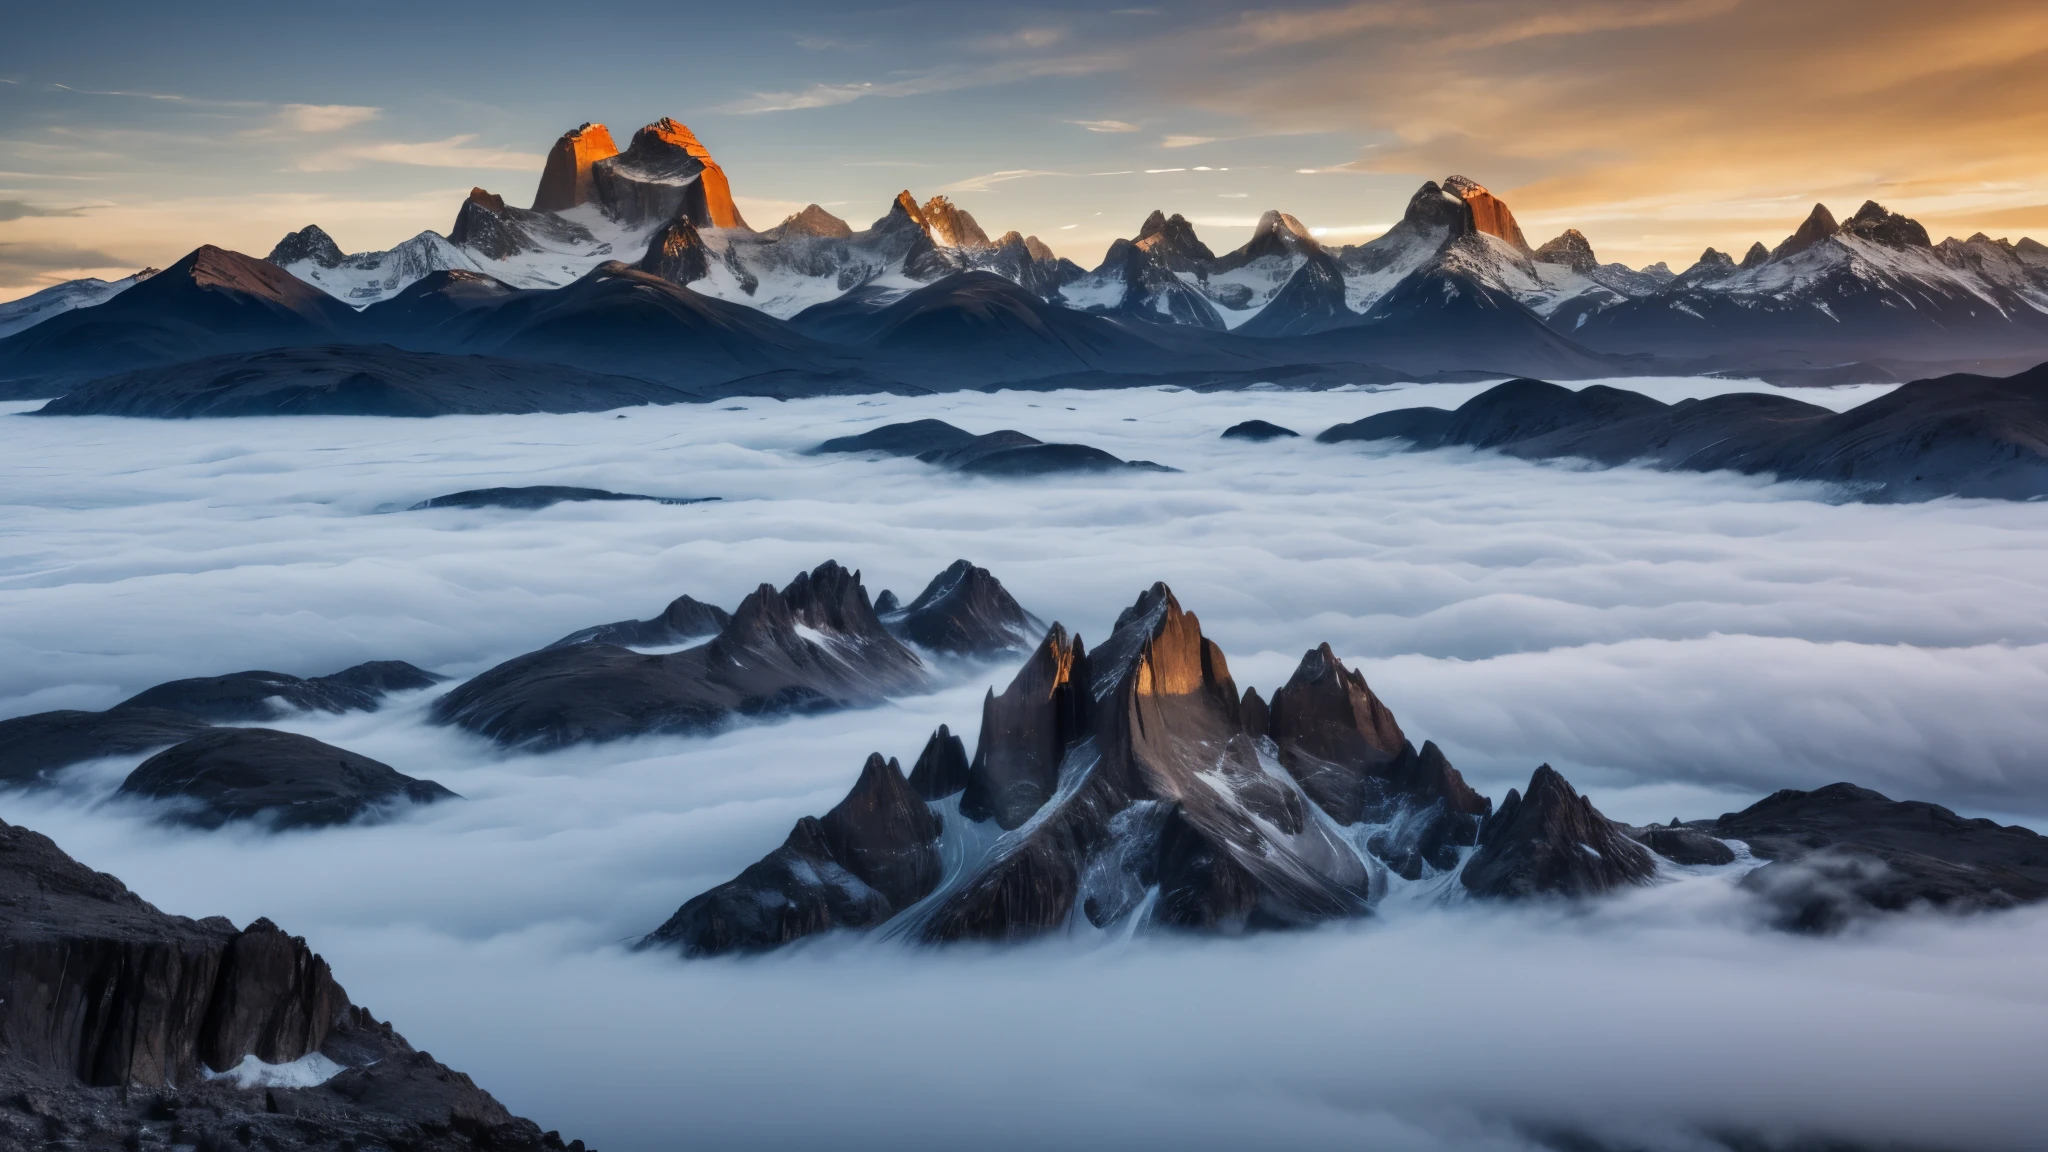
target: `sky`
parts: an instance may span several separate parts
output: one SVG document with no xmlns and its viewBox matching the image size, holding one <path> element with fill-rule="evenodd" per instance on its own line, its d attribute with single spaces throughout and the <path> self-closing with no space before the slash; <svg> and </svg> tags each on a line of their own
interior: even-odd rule
<svg viewBox="0 0 2048 1152">
<path fill-rule="evenodd" d="M 1183 212 L 1218 251 L 1240 244 L 1263 209 L 1288 210 L 1336 243 L 1362 242 L 1390 225 L 1421 181 L 1464 173 L 1506 197 L 1534 243 L 1577 226 L 1604 259 L 1686 266 L 1708 245 L 1737 251 L 1786 236 L 1816 201 L 1845 216 L 1868 198 L 1921 219 L 1934 235 L 2048 236 L 2048 7 L 2035 0 L 1800 0 L 1409 0 L 1252 6 L 1201 1 L 1112 9 L 1092 5 L 761 2 L 721 6 L 644 2 L 446 6 L 368 2 L 336 7 L 258 3 L 39 5 L 3 0 L 0 45 L 0 300 L 79 275 L 117 276 L 211 242 L 261 255 L 286 231 L 319 222 L 349 251 L 384 248 L 426 229 L 445 230 L 472 185 L 527 203 L 552 140 L 585 119 L 607 123 L 622 144 L 635 127 L 667 114 L 692 126 L 726 168 L 747 218 L 762 228 L 813 201 L 861 227 L 899 190 L 952 196 L 993 234 L 1016 228 L 1087 266 L 1154 208 Z"/>
<path fill-rule="evenodd" d="M 599 621 L 647 617 L 680 593 L 725 606 L 832 557 L 906 599 L 958 556 L 986 565 L 1027 609 L 1098 644 L 1141 590 L 1162 579 L 1224 652 L 1235 682 L 1268 698 L 1319 641 L 1361 672 L 1412 740 L 1435 740 L 1473 786 L 1498 800 L 1547 760 L 1613 819 L 1702 818 L 1838 779 L 2048 830 L 2048 504 L 1981 499 L 1887 506 L 1830 502 L 1823 487 L 1733 475 L 1585 469 L 1459 449 L 1219 439 L 1219 430 L 1255 416 L 1304 432 L 1417 403 L 1454 407 L 1486 386 L 1447 383 L 1368 392 L 1119 390 L 757 399 L 582 414 L 435 418 L 33 419 L 0 413 L 0 716 L 110 705 L 160 680 L 252 668 L 321 675 L 367 659 L 404 659 L 459 679 Z M 351 998 L 525 1115 L 608 1152 L 720 1149 L 1372 1149 L 1378 1152 L 1726 1151 L 1701 1130 L 1782 1135 L 1785 1146 L 2036 1151 L 2047 1123 L 2047 905 L 1970 919 L 1896 914 L 1825 940 L 1768 931 L 1728 865 L 1570 908 L 1476 906 L 1434 880 L 1398 882 L 1369 921 L 1233 941 L 1077 931 L 1010 952 L 831 937 L 766 958 L 687 962 L 625 946 L 841 799 L 871 750 L 910 762 L 938 723 L 974 740 L 984 692 L 1015 675 L 1014 661 L 933 665 L 934 688 L 869 708 L 558 750 L 503 749 L 428 720 L 432 688 L 368 713 L 290 715 L 271 721 L 447 786 L 461 796 L 377 823 L 287 834 L 166 827 L 112 794 L 142 753 L 73 767 L 50 791 L 0 793 L 0 819 L 38 830 L 170 913 L 271 919 L 324 954 Z M 918 417 L 1081 442 L 1182 469 L 992 481 L 871 454 L 808 455 L 819 440 Z M 406 511 L 424 497 L 499 484 L 569 484 L 720 501 Z M 1615 380 L 1668 401 L 1758 387 L 1753 381 Z M 1808 392 L 1843 409 L 1887 388 Z M 1600 1139 L 1539 1145 L 1551 1128 Z"/>
</svg>

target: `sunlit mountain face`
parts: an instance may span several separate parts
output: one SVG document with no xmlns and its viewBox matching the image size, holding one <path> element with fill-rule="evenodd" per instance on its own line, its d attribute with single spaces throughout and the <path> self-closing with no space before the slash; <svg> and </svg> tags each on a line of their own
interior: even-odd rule
<svg viewBox="0 0 2048 1152">
<path fill-rule="evenodd" d="M 740 1148 L 1211 1148 L 1730 1152 L 2032 1149 L 2048 1125 L 2037 957 L 2047 940 L 2048 264 L 2036 147 L 2047 24 L 2034 6 L 1470 3 L 1274 7 L 599 10 L 265 12 L 25 11 L 0 49 L 0 1146 L 474 1152 Z"/>
</svg>

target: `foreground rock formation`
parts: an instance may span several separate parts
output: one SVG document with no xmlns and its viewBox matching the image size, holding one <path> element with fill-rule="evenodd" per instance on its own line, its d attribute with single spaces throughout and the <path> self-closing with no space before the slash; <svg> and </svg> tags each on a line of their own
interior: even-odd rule
<svg viewBox="0 0 2048 1152">
<path fill-rule="evenodd" d="M 561 1152 L 562 1138 L 512 1114 L 466 1076 L 435 1061 L 350 1000 L 323 960 L 301 940 L 260 919 L 239 930 L 222 917 L 196 921 L 159 912 L 110 876 L 83 867 L 38 833 L 0 822 L 0 1101 L 0 1147 L 23 1148 L 259 1147 L 278 1151 L 399 1148 L 428 1152 Z M 265 1072 L 248 1061 L 284 1065 L 312 1087 L 241 1086 L 230 1070 Z"/>
<path fill-rule="evenodd" d="M 871 755 L 847 799 L 824 818 L 801 820 L 783 845 L 730 881 L 692 899 L 642 943 L 698 956 L 769 949 L 832 930 L 873 931 L 931 944 L 963 940 L 1014 941 L 1065 931 L 1118 928 L 1233 934 L 1367 916 L 1394 876 L 1436 885 L 1437 899 L 1573 900 L 1655 883 L 1668 871 L 1773 862 L 1743 877 L 1776 924 L 1825 931 L 1865 912 L 1931 906 L 1967 911 L 2048 899 L 2048 838 L 1839 785 L 1813 793 L 1787 792 L 1719 820 L 1635 828 L 1609 819 L 1547 764 L 1497 807 L 1470 787 L 1433 742 L 1416 747 L 1364 678 L 1323 645 L 1309 651 L 1269 704 L 1256 690 L 1237 691 L 1223 655 L 1164 585 L 1155 585 L 1120 615 L 1110 636 L 1095 650 L 1054 623 L 1002 692 L 987 692 L 974 755 L 944 725 L 931 735 L 907 778 L 894 761 Z"/>
<path fill-rule="evenodd" d="M 1045 625 L 1023 609 L 989 571 L 961 558 L 935 577 L 908 606 L 896 607 L 878 611 L 885 626 L 898 637 L 932 651 L 952 655 L 987 657 L 1024 649 Z"/>
</svg>

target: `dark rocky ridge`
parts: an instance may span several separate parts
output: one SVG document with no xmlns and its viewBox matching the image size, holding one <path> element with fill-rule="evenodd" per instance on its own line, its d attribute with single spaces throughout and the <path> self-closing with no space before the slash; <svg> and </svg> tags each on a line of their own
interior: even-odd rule
<svg viewBox="0 0 2048 1152">
<path fill-rule="evenodd" d="M 459 797 L 436 782 L 408 777 L 380 762 L 302 735 L 259 728 L 216 728 L 153 755 L 130 774 L 118 790 L 121 795 L 167 802 L 164 819 L 213 829 L 231 821 L 261 819 L 278 829 L 344 824 L 405 801 L 421 804 Z"/>
<path fill-rule="evenodd" d="M 1099 449 L 1079 444 L 1047 443 L 1017 431 L 1005 429 L 977 436 L 942 421 L 928 419 L 879 427 L 863 434 L 828 439 L 812 450 L 821 453 L 876 451 L 895 456 L 913 456 L 922 462 L 972 474 L 995 476 L 1025 476 L 1080 471 L 1104 471 L 1128 468 L 1155 471 L 1173 471 L 1151 461 L 1125 461 Z"/>
<path fill-rule="evenodd" d="M 18 787 L 46 784 L 48 774 L 68 765 L 105 757 L 137 753 L 175 744 L 212 727 L 211 722 L 183 712 L 154 708 L 122 708 L 106 711 L 60 710 L 0 720 L 0 784 Z"/>
<path fill-rule="evenodd" d="M 688 957 L 768 949 L 835 928 L 864 929 L 874 927 L 928 895 L 940 881 L 941 863 L 936 843 L 943 824 L 906 781 L 897 762 L 873 754 L 847 797 L 822 818 L 803 817 L 783 845 L 733 879 L 690 900 L 640 944 L 644 947 L 676 946 Z"/>
<path fill-rule="evenodd" d="M 116 705 L 114 711 L 143 708 L 177 711 L 219 724 L 272 718 L 279 707 L 334 713 L 376 710 L 388 692 L 426 688 L 447 679 L 401 661 L 381 661 L 358 665 L 337 673 L 309 679 L 270 671 L 244 671 L 223 676 L 185 679 L 158 684 Z"/>
<path fill-rule="evenodd" d="M 1225 430 L 1220 437 L 1224 439 L 1235 439 L 1259 442 L 1282 438 L 1297 438 L 1300 434 L 1288 428 L 1263 420 L 1255 419 L 1238 423 Z"/>
<path fill-rule="evenodd" d="M 612 492 L 607 490 L 567 486 L 544 485 L 468 490 L 432 498 L 413 505 L 409 510 L 416 511 L 440 508 L 502 508 L 520 510 L 537 510 L 564 502 L 643 501 L 673 505 L 682 505 L 713 501 L 718 497 L 683 498 Z"/>
<path fill-rule="evenodd" d="M 1585 897 L 1625 885 L 1644 883 L 1654 876 L 1657 867 L 1652 853 L 1629 837 L 1625 828 L 1604 817 L 1559 774 L 1546 764 L 1536 769 L 1524 794 L 1513 790 L 1480 830 L 1478 851 L 1466 862 L 1460 879 L 1475 896 L 1522 899 L 1547 895 Z"/>
<path fill-rule="evenodd" d="M 178 419 L 246 416 L 315 415 L 414 417 L 501 413 L 580 412 L 699 400 L 699 394 L 666 384 L 519 359 L 403 350 L 380 344 L 324 345 L 214 355 L 98 379 L 69 390 L 37 411 L 44 415 L 102 415 Z"/>
<path fill-rule="evenodd" d="M 878 703 L 890 695 L 917 689 L 926 682 L 921 661 L 882 627 L 856 574 L 829 560 L 779 591 L 765 583 L 742 602 L 724 628 L 708 643 L 679 652 L 646 656 L 615 644 L 595 641 L 547 648 L 509 660 L 473 678 L 436 702 L 434 717 L 506 744 L 560 745 L 656 733 L 705 731 L 740 717 L 806 712 Z"/>
<path fill-rule="evenodd" d="M 550 648 L 588 642 L 600 642 L 626 647 L 659 647 L 715 635 L 731 622 L 731 614 L 718 607 L 702 603 L 685 594 L 672 602 L 654 619 L 618 621 L 580 630 L 554 642 Z"/>
<path fill-rule="evenodd" d="M 989 571 L 961 558 L 935 577 L 911 604 L 879 615 L 884 625 L 896 636 L 930 650 L 955 655 L 987 657 L 1022 649 L 1044 625 L 1024 609 Z"/>
<path fill-rule="evenodd" d="M 0 1095 L 0 1145 L 23 1148 L 261 1147 L 283 1151 L 403 1147 L 421 1152 L 536 1152 L 565 1148 L 560 1137 L 512 1115 L 465 1076 L 438 1063 L 350 1001 L 319 955 L 262 918 L 241 931 L 219 916 L 197 921 L 158 912 L 113 878 L 80 865 L 39 834 L 0 821 Z M 318 1088 L 247 1090 L 203 1074 L 231 1069 L 250 1056 L 275 1065 L 318 1052 L 346 1068 Z"/>
<path fill-rule="evenodd" d="M 1476 897 L 1502 900 L 1581 899 L 1654 880 L 1663 867 L 1723 867 L 1740 859 L 1727 840 L 1749 837 L 1754 854 L 1794 865 L 1745 879 L 1788 927 L 1834 926 L 1839 908 L 1993 908 L 2048 898 L 2048 842 L 2028 831 L 1961 819 L 1930 805 L 1898 805 L 1845 784 L 1813 794 L 1789 792 L 1717 822 L 1632 828 L 1609 820 L 1547 764 L 1498 808 L 1470 788 L 1434 742 L 1417 749 L 1361 677 L 1322 646 L 1310 652 L 1270 707 L 1255 690 L 1236 691 L 1221 652 L 1159 584 L 1119 617 L 1110 638 L 1093 652 L 1055 623 L 1002 693 L 987 692 L 974 758 L 944 725 L 930 736 L 909 778 L 876 755 L 855 790 L 862 808 L 910 815 L 869 821 L 872 859 L 927 861 L 939 828 L 916 818 L 913 800 L 938 806 L 956 796 L 966 858 L 948 848 L 941 876 L 918 870 L 908 898 L 879 897 L 814 821 L 801 822 L 786 844 L 730 883 L 694 899 L 647 943 L 680 945 L 689 953 L 765 948 L 828 929 L 874 930 L 927 943 L 1022 940 L 1079 924 L 1110 927 L 1142 914 L 1142 927 L 1230 934 L 1366 915 L 1385 884 L 1381 863 L 1410 881 L 1436 878 Z"/>
<path fill-rule="evenodd" d="M 1744 885 L 1764 896 L 1780 926 L 1806 931 L 1831 931 L 1863 915 L 1926 906 L 1961 912 L 2004 908 L 2048 899 L 2048 840 L 2030 829 L 1959 817 L 1948 809 L 1922 802 L 1899 802 L 1853 784 L 1839 783 L 1812 791 L 1782 790 L 1742 811 L 1690 826 L 1715 837 L 1744 841 L 1752 854 L 1772 862 L 1744 876 Z"/>
<path fill-rule="evenodd" d="M 1401 409 L 1330 428 L 1318 441 L 1404 439 L 1420 450 L 1450 445 L 1485 447 L 1528 459 L 1579 458 L 1611 466 L 1632 462 L 1668 470 L 1737 472 L 1832 483 L 1854 498 L 1876 502 L 1916 501 L 1951 496 L 2026 500 L 2048 495 L 2048 363 L 2007 378 L 1958 375 L 1914 382 L 1841 414 L 1775 394 L 1731 394 L 1667 405 L 1646 396 L 1597 384 L 1577 391 L 1535 380 L 1513 380 L 1482 393 L 1453 412 L 1430 408 Z"/>
</svg>

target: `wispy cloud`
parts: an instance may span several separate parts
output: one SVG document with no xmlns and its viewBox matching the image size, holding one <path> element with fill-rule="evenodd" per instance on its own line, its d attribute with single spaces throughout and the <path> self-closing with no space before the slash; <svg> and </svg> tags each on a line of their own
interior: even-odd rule
<svg viewBox="0 0 2048 1152">
<path fill-rule="evenodd" d="M 285 104 L 279 111 L 278 119 L 281 126 L 297 132 L 318 134 L 337 131 L 357 126 L 376 118 L 381 114 L 381 109 L 368 106 L 342 105 Z"/>
<path fill-rule="evenodd" d="M 838 106 L 871 97 L 902 98 L 963 89 L 994 86 L 1047 77 L 1072 77 L 1108 71 L 1125 62 L 1125 56 L 1114 51 L 1005 61 L 977 67 L 945 66 L 887 82 L 816 83 L 802 89 L 754 93 L 720 106 L 715 110 L 733 114 L 757 114 Z"/>
<path fill-rule="evenodd" d="M 436 141 L 418 142 L 384 142 L 332 149 L 301 158 L 296 165 L 300 170 L 312 172 L 348 170 L 370 162 L 436 168 L 472 168 L 519 171 L 536 171 L 544 167 L 543 155 L 486 147 L 473 147 L 470 143 L 478 138 L 476 134 L 463 134 Z"/>
<path fill-rule="evenodd" d="M 1219 138 L 1211 136 L 1174 134 L 1164 137 L 1161 141 L 1161 146 L 1167 148 L 1179 148 L 1195 146 L 1214 142 Z"/>
<path fill-rule="evenodd" d="M 939 191 L 943 193 L 974 192 L 987 191 L 999 184 L 1022 179 L 1067 176 L 1074 174 L 1049 170 L 1016 169 L 999 171 L 967 178 L 941 187 Z"/>
<path fill-rule="evenodd" d="M 1091 132 L 1100 133 L 1127 133 L 1140 131 L 1139 126 L 1122 120 L 1106 119 L 1102 120 L 1067 120 L 1065 123 L 1082 127 Z"/>
<path fill-rule="evenodd" d="M 84 215 L 79 208 L 50 208 L 35 206 L 19 200 L 0 200 L 0 222 L 5 222 L 34 217 L 72 217 Z"/>
</svg>

